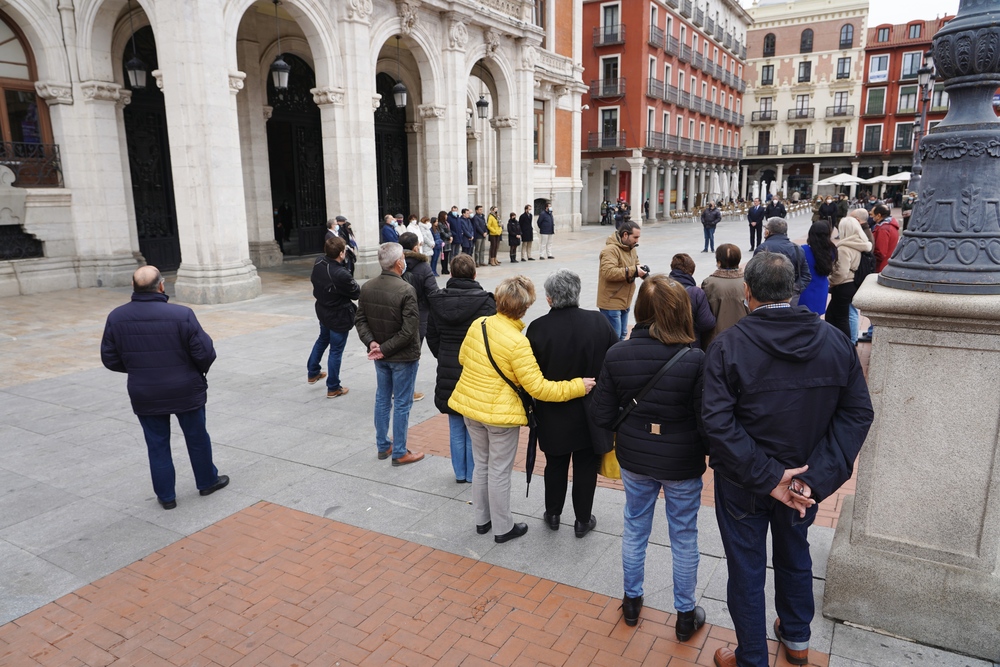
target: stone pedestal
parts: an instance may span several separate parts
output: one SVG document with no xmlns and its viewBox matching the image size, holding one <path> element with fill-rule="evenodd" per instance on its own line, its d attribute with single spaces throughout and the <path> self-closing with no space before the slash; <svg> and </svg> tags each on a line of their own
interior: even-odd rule
<svg viewBox="0 0 1000 667">
<path fill-rule="evenodd" d="M 823 614 L 993 661 L 1000 660 L 1000 464 L 998 437 L 1000 422 L 1000 295 L 962 296 L 904 291 L 880 286 L 872 274 L 853 301 L 876 325 L 868 380 L 876 417 L 858 462 L 857 496 L 844 505 L 829 559 Z"/>
</svg>

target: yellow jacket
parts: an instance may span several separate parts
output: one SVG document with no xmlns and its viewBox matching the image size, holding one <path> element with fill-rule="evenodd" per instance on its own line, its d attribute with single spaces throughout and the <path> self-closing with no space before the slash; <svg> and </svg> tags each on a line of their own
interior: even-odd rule
<svg viewBox="0 0 1000 667">
<path fill-rule="evenodd" d="M 487 225 L 488 235 L 493 236 L 498 236 L 502 235 L 502 229 L 498 220 L 492 213 L 488 215 L 487 221 Z"/>
<path fill-rule="evenodd" d="M 486 354 L 481 323 L 485 318 L 492 356 L 505 376 L 537 399 L 548 402 L 562 402 L 584 396 L 586 392 L 582 378 L 564 381 L 550 381 L 545 379 L 534 357 L 529 341 L 523 334 L 524 323 L 500 314 L 476 319 L 470 327 L 459 352 L 459 361 L 462 366 L 461 376 L 448 402 L 449 407 L 462 415 L 485 424 L 500 426 L 524 426 L 527 422 L 522 403 L 518 396 L 497 373 Z"/>
</svg>

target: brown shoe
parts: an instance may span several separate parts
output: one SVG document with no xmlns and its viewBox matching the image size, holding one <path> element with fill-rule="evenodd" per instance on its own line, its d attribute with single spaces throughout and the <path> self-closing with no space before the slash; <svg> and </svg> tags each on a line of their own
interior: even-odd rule
<svg viewBox="0 0 1000 667">
<path fill-rule="evenodd" d="M 349 388 L 343 386 L 336 390 L 328 390 L 327 394 L 327 398 L 334 398 L 345 395 L 349 392 Z"/>
<path fill-rule="evenodd" d="M 808 648 L 800 650 L 795 650 L 788 647 L 785 643 L 780 630 L 780 619 L 776 618 L 773 627 L 775 635 L 784 648 L 786 656 L 788 662 L 795 665 L 808 665 Z"/>
<path fill-rule="evenodd" d="M 718 667 L 737 667 L 737 663 L 735 654 L 732 649 L 725 647 L 717 650 L 714 655 L 714 664 Z"/>
<path fill-rule="evenodd" d="M 415 402 L 419 401 L 423 399 L 425 395 L 424 394 L 419 392 L 415 392 L 413 395 L 413 402 Z"/>
<path fill-rule="evenodd" d="M 400 466 L 409 464 L 420 461 L 424 458 L 424 453 L 419 453 L 411 452 L 407 449 L 407 453 L 402 457 L 392 459 L 392 466 Z"/>
<path fill-rule="evenodd" d="M 320 372 L 317 376 L 309 377 L 307 381 L 310 384 L 314 384 L 321 379 L 325 378 L 328 374 L 325 372 Z"/>
</svg>

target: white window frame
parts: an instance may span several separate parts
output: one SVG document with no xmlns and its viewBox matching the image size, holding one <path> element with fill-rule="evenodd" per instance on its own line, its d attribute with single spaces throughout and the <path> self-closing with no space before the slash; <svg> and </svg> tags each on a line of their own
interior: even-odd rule
<svg viewBox="0 0 1000 667">
<path fill-rule="evenodd" d="M 896 113 L 903 114 L 916 113 L 919 104 L 920 90 L 918 84 L 909 84 L 907 85 L 898 87 L 897 106 Z M 904 108 L 902 105 L 902 101 L 904 98 L 904 89 L 910 89 L 913 91 L 907 94 L 907 96 L 912 95 L 914 101 L 912 107 L 908 106 Z"/>
<path fill-rule="evenodd" d="M 912 151 L 914 144 L 914 130 L 915 122 L 897 122 L 895 128 L 893 139 L 893 151 Z M 901 148 L 898 146 L 899 132 L 900 128 L 905 126 L 910 126 L 910 145 L 906 147 Z"/>
<path fill-rule="evenodd" d="M 616 79 L 622 79 L 621 58 L 619 53 L 614 55 L 602 56 L 599 61 L 599 70 L 600 74 L 599 81 L 603 82 L 607 80 L 604 76 L 605 70 L 605 62 L 615 61 L 617 64 L 618 75 Z"/>
<path fill-rule="evenodd" d="M 864 114 L 870 113 L 875 114 L 885 114 L 886 107 L 887 87 L 879 87 L 875 88 L 869 88 L 865 100 Z M 883 95 L 881 111 L 875 112 L 868 112 L 870 96 L 873 91 L 882 91 Z"/>
<path fill-rule="evenodd" d="M 622 25 L 623 20 L 621 2 L 618 0 L 613 0 L 615 1 L 601 3 L 600 8 L 600 26 L 602 30 L 606 27 L 604 22 L 605 18 L 605 9 L 615 5 L 618 10 L 618 23 L 613 25 Z M 556 3 L 550 3 L 554 5 Z"/>
<path fill-rule="evenodd" d="M 682 115 L 678 114 L 676 118 L 676 136 L 679 138 L 683 137 L 683 133 L 684 119 Z"/>
<path fill-rule="evenodd" d="M 706 122 L 700 122 L 699 127 L 699 140 L 704 142 L 706 134 Z"/>
<path fill-rule="evenodd" d="M 688 129 L 689 139 L 694 139 L 695 135 L 695 120 L 690 118 L 688 120 Z"/>
<path fill-rule="evenodd" d="M 869 56 L 869 65 L 867 71 L 867 80 L 869 84 L 874 83 L 887 83 L 889 76 L 889 69 L 891 65 L 891 59 L 890 54 L 873 54 Z M 875 69 L 875 65 L 876 61 L 881 61 L 882 58 L 886 59 L 884 69 Z"/>
<path fill-rule="evenodd" d="M 656 79 L 657 67 L 657 58 L 654 56 L 649 56 L 649 62 L 648 77 L 652 79 Z"/>
<path fill-rule="evenodd" d="M 909 51 L 902 54 L 901 68 L 900 73 L 900 80 L 917 80 L 917 72 L 923 64 L 924 51 Z M 907 75 L 904 69 L 909 55 L 912 64 L 914 58 L 916 61 L 916 67 L 910 75 Z"/>
<path fill-rule="evenodd" d="M 647 110 L 647 133 L 651 131 L 655 132 L 655 108 L 648 105 Z"/>
<path fill-rule="evenodd" d="M 662 122 L 663 132 L 665 136 L 670 134 L 670 112 L 663 112 L 662 117 Z"/>
<path fill-rule="evenodd" d="M 862 139 L 862 146 L 860 147 L 863 152 L 868 152 L 866 146 L 867 129 L 870 127 L 879 127 L 879 144 L 878 151 L 880 152 L 884 143 L 884 125 L 881 123 L 874 123 L 870 124 L 864 124 L 861 137 Z"/>
<path fill-rule="evenodd" d="M 669 63 L 665 63 L 664 68 L 664 79 L 665 85 L 672 85 L 672 65 Z"/>
</svg>

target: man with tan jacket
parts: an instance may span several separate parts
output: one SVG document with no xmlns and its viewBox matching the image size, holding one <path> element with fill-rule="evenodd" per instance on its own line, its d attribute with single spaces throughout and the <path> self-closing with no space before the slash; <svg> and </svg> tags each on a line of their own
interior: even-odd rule
<svg viewBox="0 0 1000 667">
<path fill-rule="evenodd" d="M 626 339 L 628 331 L 628 316 L 635 290 L 635 279 L 647 276 L 646 270 L 639 264 L 636 250 L 642 229 L 636 222 L 626 221 L 607 239 L 605 247 L 600 254 L 597 300 L 597 306 L 609 321 L 621 341 Z"/>
</svg>

